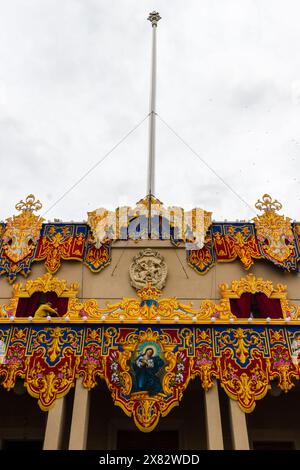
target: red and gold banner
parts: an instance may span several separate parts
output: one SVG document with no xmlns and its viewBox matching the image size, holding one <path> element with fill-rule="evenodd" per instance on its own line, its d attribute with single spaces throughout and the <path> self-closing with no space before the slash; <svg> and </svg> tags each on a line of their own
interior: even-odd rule
<svg viewBox="0 0 300 470">
<path fill-rule="evenodd" d="M 55 273 L 59 269 L 62 259 L 67 260 L 82 260 L 84 255 L 85 241 L 87 234 L 87 226 L 83 224 L 48 224 L 43 226 L 41 236 L 37 248 L 35 256 L 35 261 L 45 260 L 45 266 L 50 273 Z"/>
<path fill-rule="evenodd" d="M 255 235 L 253 224 L 243 224 L 239 223 L 233 224 L 214 224 L 212 228 L 214 244 L 217 260 L 220 262 L 228 262 L 233 261 L 238 257 L 246 269 L 250 268 L 254 262 L 254 259 L 262 258 Z"/>
<path fill-rule="evenodd" d="M 67 394 L 77 378 L 81 377 L 83 386 L 88 389 L 95 387 L 98 376 L 105 381 L 116 405 L 121 407 L 128 416 L 132 416 L 137 427 L 144 432 L 149 432 L 155 428 L 160 418 L 166 416 L 174 406 L 178 406 L 190 380 L 199 375 L 204 391 L 210 390 L 217 378 L 229 397 L 237 401 L 241 409 L 247 413 L 253 410 L 257 401 L 267 394 L 272 380 L 276 379 L 279 388 L 287 393 L 294 385 L 294 380 L 299 378 L 300 348 L 300 328 L 296 326 L 221 326 L 148 326 L 73 325 L 63 326 L 42 324 L 38 325 L 7 325 L 0 326 L 0 367 L 1 385 L 8 390 L 13 388 L 18 377 L 23 378 L 25 387 L 30 395 L 36 398 L 41 409 L 49 410 L 58 398 Z"/>
</svg>

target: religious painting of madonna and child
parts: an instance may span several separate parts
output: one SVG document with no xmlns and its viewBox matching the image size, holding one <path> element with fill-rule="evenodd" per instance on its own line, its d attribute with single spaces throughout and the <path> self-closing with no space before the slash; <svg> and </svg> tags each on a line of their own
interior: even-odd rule
<svg viewBox="0 0 300 470">
<path fill-rule="evenodd" d="M 133 378 L 133 385 L 131 393 L 139 392 L 143 391 L 148 392 L 149 396 L 153 396 L 163 391 L 162 386 L 162 378 L 164 374 L 164 369 L 165 361 L 161 358 L 162 354 L 160 346 L 153 342 L 146 341 L 140 345 L 133 355 L 131 363 L 131 367 Z"/>
</svg>

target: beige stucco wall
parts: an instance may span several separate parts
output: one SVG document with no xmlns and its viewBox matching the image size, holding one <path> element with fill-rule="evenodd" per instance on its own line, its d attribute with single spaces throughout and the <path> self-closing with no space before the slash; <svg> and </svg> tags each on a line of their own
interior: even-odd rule
<svg viewBox="0 0 300 470">
<path fill-rule="evenodd" d="M 114 301 L 123 297 L 136 297 L 136 291 L 131 287 L 128 270 L 134 256 L 146 246 L 155 249 L 163 255 L 168 266 L 168 278 L 162 297 L 175 297 L 185 301 L 192 301 L 196 308 L 202 299 L 219 299 L 218 284 L 226 282 L 230 285 L 231 281 L 245 276 L 250 272 L 274 283 L 283 283 L 288 285 L 288 295 L 292 302 L 300 304 L 300 273 L 288 273 L 263 260 L 256 261 L 253 267 L 247 272 L 239 261 L 228 263 L 218 263 L 205 275 L 199 275 L 187 264 L 185 249 L 172 246 L 169 242 L 147 241 L 147 243 L 121 242 L 114 245 L 112 249 L 112 263 L 98 274 L 92 273 L 83 263 L 74 261 L 63 261 L 56 276 L 69 282 L 78 282 L 80 286 L 78 298 L 96 298 L 102 307 L 108 301 Z M 296 448 L 300 448 L 300 437 L 296 424 L 299 420 L 294 418 L 299 390 L 276 398 L 267 397 L 257 404 L 257 409 L 248 419 L 248 426 L 250 442 L 267 438 L 271 440 L 281 439 L 294 440 Z M 41 439 L 44 433 L 45 423 L 45 413 L 40 411 L 35 400 L 29 397 L 18 397 L 1 390 L 0 415 L 3 425 L 0 429 L 0 448 L 2 439 Z M 121 410 L 113 406 L 110 394 L 103 385 L 92 392 L 93 396 L 88 441 L 88 448 L 114 448 L 116 444 L 116 429 L 136 429 L 131 420 L 125 416 Z M 201 403 L 201 391 L 191 384 L 181 405 L 166 418 L 162 419 L 158 429 L 180 429 L 180 445 L 182 449 L 195 448 L 205 448 L 205 433 Z M 0 302 L 5 303 L 12 295 L 12 287 L 3 276 L 0 280 Z M 32 272 L 29 279 L 35 279 L 47 273 L 43 263 L 35 263 L 32 267 Z M 277 405 L 282 403 L 288 411 L 283 412 Z M 224 402 L 221 407 L 223 415 L 228 405 Z M 30 407 L 22 407 L 21 403 L 28 400 Z M 19 276 L 18 282 L 26 283 L 25 277 Z M 32 406 L 31 419 L 27 418 L 27 412 Z M 63 447 L 67 447 L 67 437 Z M 11 415 L 12 405 L 15 411 Z M 27 423 L 24 429 L 23 419 Z M 277 425 L 281 422 L 281 430 Z M 263 419 L 268 414 L 268 420 Z"/>
<path fill-rule="evenodd" d="M 300 273 L 286 272 L 270 263 L 262 260 L 256 260 L 251 269 L 246 271 L 239 260 L 229 263 L 218 263 L 208 271 L 205 275 L 201 275 L 196 272 L 187 264 L 185 248 L 176 248 L 167 241 L 161 241 L 149 240 L 146 245 L 144 241 L 136 242 L 117 242 L 113 245 L 111 264 L 98 273 L 92 273 L 82 262 L 72 261 L 62 261 L 61 266 L 56 274 L 58 278 L 65 279 L 69 282 L 78 282 L 80 286 L 78 296 L 83 299 L 92 298 L 98 299 L 100 305 L 104 306 L 107 301 L 119 299 L 123 297 L 136 297 L 136 290 L 131 287 L 128 270 L 134 256 L 146 246 L 158 251 L 163 255 L 168 266 L 168 276 L 166 285 L 163 291 L 162 297 L 176 297 L 182 300 L 192 301 L 196 307 L 201 299 L 219 299 L 218 284 L 226 282 L 230 285 L 231 281 L 246 276 L 249 272 L 275 283 L 285 283 L 288 287 L 288 297 L 295 303 L 300 303 Z M 4 276 L 0 280 L 0 302 L 4 303 L 12 295 L 12 287 Z M 44 262 L 32 264 L 32 271 L 28 279 L 35 279 L 43 275 L 46 271 Z M 23 283 L 27 280 L 22 276 L 18 276 L 18 281 Z"/>
</svg>

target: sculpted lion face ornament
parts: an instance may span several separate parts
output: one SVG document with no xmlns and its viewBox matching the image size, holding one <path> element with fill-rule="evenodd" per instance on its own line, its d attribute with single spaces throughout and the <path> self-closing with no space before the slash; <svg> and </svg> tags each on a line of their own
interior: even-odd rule
<svg viewBox="0 0 300 470">
<path fill-rule="evenodd" d="M 24 259 L 29 255 L 30 255 L 35 247 L 40 235 L 40 231 L 44 220 L 42 217 L 33 214 L 33 211 L 39 210 L 43 207 L 39 200 L 36 200 L 34 195 L 30 194 L 24 201 L 21 201 L 15 206 L 18 211 L 23 211 L 18 215 L 6 220 L 7 225 L 3 237 L 3 249 L 7 257 L 12 261 L 16 263 Z"/>
</svg>

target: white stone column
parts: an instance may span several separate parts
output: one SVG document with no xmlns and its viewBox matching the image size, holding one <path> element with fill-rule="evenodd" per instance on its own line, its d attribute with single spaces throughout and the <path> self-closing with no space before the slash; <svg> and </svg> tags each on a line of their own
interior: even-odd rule
<svg viewBox="0 0 300 470">
<path fill-rule="evenodd" d="M 59 450 L 61 446 L 63 433 L 63 429 L 65 420 L 65 397 L 57 399 L 52 409 L 48 413 L 44 442 L 43 449 L 46 450 Z"/>
<path fill-rule="evenodd" d="M 246 417 L 244 412 L 240 408 L 237 401 L 230 399 L 229 401 L 231 428 L 232 437 L 233 445 L 234 450 L 249 450 L 249 442 L 247 426 Z"/>
<path fill-rule="evenodd" d="M 88 429 L 89 418 L 90 402 L 90 393 L 87 389 L 82 386 L 81 379 L 77 379 L 76 384 L 74 400 L 71 427 L 69 445 L 69 450 L 85 450 L 86 448 Z"/>
<path fill-rule="evenodd" d="M 208 450 L 222 450 L 224 449 L 222 429 L 220 409 L 218 389 L 217 381 L 214 381 L 214 385 L 206 392 L 204 393 L 205 397 L 205 408 L 206 420 L 207 442 Z"/>
</svg>

